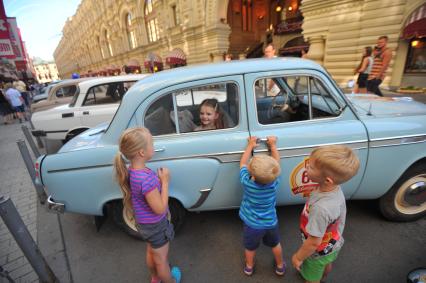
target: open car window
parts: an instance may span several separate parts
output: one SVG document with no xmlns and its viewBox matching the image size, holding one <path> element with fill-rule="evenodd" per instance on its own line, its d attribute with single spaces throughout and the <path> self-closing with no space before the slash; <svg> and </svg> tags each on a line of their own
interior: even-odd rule
<svg viewBox="0 0 426 283">
<path fill-rule="evenodd" d="M 144 125 L 151 131 L 154 136 L 157 135 L 177 133 L 185 133 L 201 131 L 211 131 L 235 127 L 239 122 L 239 101 L 238 86 L 234 83 L 227 82 L 223 83 L 210 84 L 186 89 L 182 89 L 165 95 L 161 97 L 149 106 L 144 118 Z M 201 104 L 207 100 L 215 104 L 215 113 L 217 113 L 217 120 L 214 128 L 207 127 L 203 127 L 204 123 L 200 117 Z"/>
<path fill-rule="evenodd" d="M 329 91 L 319 79 L 309 76 L 282 76 L 284 77 L 263 78 L 256 81 L 254 87 L 256 98 L 256 103 L 257 115 L 259 123 L 265 125 L 269 124 L 293 122 L 300 121 L 333 117 L 340 115 L 340 108 Z M 272 96 L 270 91 L 271 85 L 268 81 L 273 83 L 278 89 Z"/>
<path fill-rule="evenodd" d="M 126 92 L 136 81 L 132 81 L 130 82 L 115 82 L 103 84 L 92 87 L 89 89 L 83 102 L 83 106 L 98 105 L 107 104 L 120 103 Z"/>
</svg>

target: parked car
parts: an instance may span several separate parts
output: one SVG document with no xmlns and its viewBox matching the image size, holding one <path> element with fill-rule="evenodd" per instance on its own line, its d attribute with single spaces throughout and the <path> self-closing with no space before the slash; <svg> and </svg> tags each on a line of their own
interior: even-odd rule
<svg viewBox="0 0 426 283">
<path fill-rule="evenodd" d="M 75 79 L 65 80 L 59 83 L 55 84 L 50 87 L 49 92 L 47 98 L 31 104 L 31 112 L 33 113 L 39 111 L 46 110 L 61 105 L 70 103 L 73 97 L 78 91 L 78 83 L 85 80 L 90 78 L 83 78 L 81 79 Z"/>
<path fill-rule="evenodd" d="M 344 144 L 354 149 L 361 163 L 358 174 L 342 186 L 346 199 L 379 199 L 380 210 L 386 218 L 397 221 L 410 221 L 425 215 L 426 169 L 426 105 L 413 101 L 369 95 L 344 95 L 325 69 L 312 61 L 301 59 L 278 58 L 237 61 L 180 68 L 157 73 L 138 82 L 127 93 L 111 123 L 100 125 L 83 133 L 63 146 L 57 154 L 42 156 L 36 161 L 37 182 L 43 185 L 48 195 L 49 208 L 61 212 L 72 212 L 100 216 L 111 206 L 115 221 L 129 234 L 136 235 L 133 217 L 123 212 L 121 191 L 113 178 L 113 157 L 117 153 L 119 136 L 128 127 L 148 127 L 154 137 L 155 154 L 148 166 L 154 170 L 160 167 L 168 167 L 171 173 L 169 208 L 172 220 L 177 230 L 182 223 L 186 210 L 199 211 L 238 208 L 242 197 L 242 189 L 239 183 L 239 161 L 250 136 L 257 136 L 262 141 L 269 135 L 277 136 L 282 169 L 280 186 L 277 196 L 277 205 L 301 204 L 317 185 L 307 178 L 305 163 L 311 151 L 316 147 L 329 144 Z M 217 98 L 226 119 L 225 128 L 221 129 L 195 132 L 193 124 L 199 125 L 198 105 L 206 98 Z M 280 89 L 274 96 L 267 91 L 272 82 Z M 263 142 L 253 154 L 267 153 L 267 146 Z"/>
<path fill-rule="evenodd" d="M 53 86 L 62 81 L 56 81 L 52 82 L 41 90 L 40 94 L 37 94 L 32 97 L 32 102 L 35 103 L 39 102 L 40 101 L 45 100 L 48 98 L 50 90 L 51 90 Z"/>
<path fill-rule="evenodd" d="M 32 115 L 31 120 L 34 126 L 33 135 L 37 137 L 43 137 L 47 140 L 60 140 L 67 142 L 75 136 L 91 127 L 103 122 L 109 122 L 114 115 L 122 98 L 129 87 L 139 80 L 147 76 L 142 74 L 136 75 L 128 75 L 108 77 L 103 77 L 88 79 L 80 79 L 75 86 L 77 90 L 70 103 L 65 105 L 61 105 L 47 110 L 37 112 Z"/>
</svg>

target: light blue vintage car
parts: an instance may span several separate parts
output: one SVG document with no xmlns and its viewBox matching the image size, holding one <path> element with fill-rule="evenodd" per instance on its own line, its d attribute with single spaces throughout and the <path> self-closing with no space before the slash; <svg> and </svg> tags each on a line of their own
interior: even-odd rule
<svg viewBox="0 0 426 283">
<path fill-rule="evenodd" d="M 155 154 L 149 165 L 152 169 L 168 167 L 171 173 L 170 196 L 170 216 L 177 229 L 181 226 L 186 210 L 197 211 L 237 208 L 241 203 L 242 191 L 239 181 L 239 160 L 246 146 L 248 136 L 260 137 L 261 144 L 253 154 L 267 153 L 264 138 L 271 135 L 277 136 L 282 169 L 281 184 L 276 198 L 279 205 L 300 204 L 316 185 L 307 178 L 305 167 L 306 158 L 315 147 L 330 144 L 345 144 L 355 150 L 361 162 L 360 170 L 354 178 L 342 186 L 346 199 L 379 199 L 380 210 L 386 218 L 398 221 L 414 220 L 426 214 L 426 105 L 404 99 L 383 98 L 372 95 L 345 95 L 322 67 L 310 60 L 285 58 L 236 61 L 188 67 L 161 72 L 141 80 L 128 91 L 111 123 L 100 125 L 83 133 L 64 145 L 58 153 L 41 157 L 36 161 L 39 174 L 38 182 L 43 185 L 49 197 L 49 206 L 52 210 L 103 216 L 109 208 L 120 227 L 132 235 L 135 231 L 132 216 L 123 212 L 121 192 L 113 178 L 113 158 L 118 149 L 117 142 L 121 133 L 128 127 L 148 127 L 154 136 Z M 211 131 L 193 131 L 199 123 L 199 105 L 205 98 L 215 98 L 219 101 L 225 128 Z"/>
</svg>

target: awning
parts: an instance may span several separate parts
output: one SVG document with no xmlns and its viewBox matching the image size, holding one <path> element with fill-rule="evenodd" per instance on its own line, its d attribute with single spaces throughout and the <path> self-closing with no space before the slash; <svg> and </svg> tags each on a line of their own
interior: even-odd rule
<svg viewBox="0 0 426 283">
<path fill-rule="evenodd" d="M 184 52 L 180 48 L 176 48 L 169 52 L 169 53 L 166 58 L 166 63 L 169 65 L 186 65 L 186 56 Z"/>
<path fill-rule="evenodd" d="M 426 36 L 426 18 L 423 18 L 423 19 L 413 22 L 404 28 L 402 36 L 402 38 L 407 39 L 417 38 Z"/>
<path fill-rule="evenodd" d="M 402 33 L 401 37 L 405 39 L 410 39 L 418 37 L 422 37 L 426 36 L 426 3 L 415 10 L 410 16 L 406 22 Z"/>
<path fill-rule="evenodd" d="M 159 71 L 163 69 L 163 63 L 161 57 L 156 54 L 151 52 L 151 53 L 148 54 L 146 60 L 145 58 L 144 64 L 145 68 L 147 68 L 150 72 L 154 72 Z"/>
<path fill-rule="evenodd" d="M 120 70 L 121 71 L 119 67 L 113 64 L 107 67 L 107 74 L 110 75 L 116 75 L 120 74 Z"/>
<path fill-rule="evenodd" d="M 141 71 L 141 69 L 139 61 L 135 59 L 131 59 L 126 65 L 128 69 L 129 69 L 131 73 L 140 73 Z"/>
</svg>

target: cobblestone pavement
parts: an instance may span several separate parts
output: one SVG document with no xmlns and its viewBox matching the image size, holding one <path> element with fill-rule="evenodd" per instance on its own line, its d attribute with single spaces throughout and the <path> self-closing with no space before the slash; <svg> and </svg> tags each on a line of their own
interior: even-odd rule
<svg viewBox="0 0 426 283">
<path fill-rule="evenodd" d="M 35 191 L 30 177 L 28 173 L 16 143 L 20 139 L 26 140 L 21 129 L 21 125 L 16 120 L 14 124 L 0 125 L 0 196 L 8 197 L 12 200 L 24 222 L 34 239 L 37 240 L 37 195 Z M 16 282 L 38 282 L 38 277 L 18 246 L 1 218 L 0 221 L 0 264 Z M 4 278 L 0 277 L 0 283 L 9 282 Z"/>
</svg>

